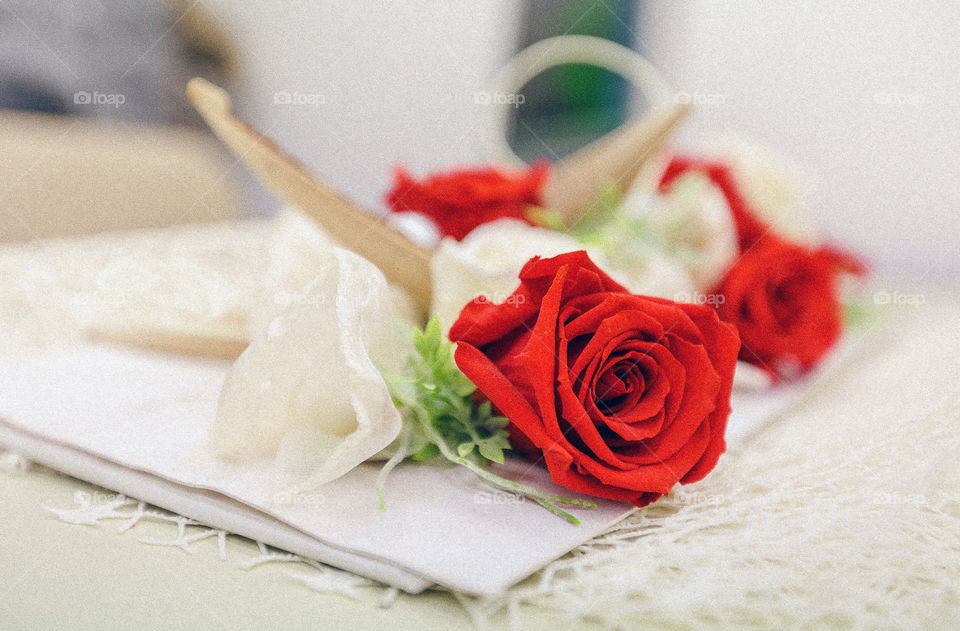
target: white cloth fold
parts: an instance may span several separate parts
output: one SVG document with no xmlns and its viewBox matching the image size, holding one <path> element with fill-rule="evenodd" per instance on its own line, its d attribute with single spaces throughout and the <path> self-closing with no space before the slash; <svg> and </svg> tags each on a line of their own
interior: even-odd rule
<svg viewBox="0 0 960 631">
<path fill-rule="evenodd" d="M 599 500 L 597 510 L 577 510 L 582 526 L 571 525 L 533 503 L 494 491 L 465 469 L 422 465 L 395 468 L 386 485 L 386 511 L 379 511 L 375 487 L 378 464 L 366 464 L 325 485 L 297 494 L 281 493 L 291 482 L 269 457 L 250 463 L 228 463 L 217 458 L 207 438 L 228 364 L 210 360 L 165 356 L 110 347 L 83 346 L 61 351 L 0 358 L 0 442 L 35 461 L 201 521 L 414 592 L 436 583 L 467 594 L 491 594 L 500 592 L 620 520 L 632 510 L 629 505 Z M 516 461 L 499 473 L 542 488 L 553 488 L 544 469 Z"/>
<path fill-rule="evenodd" d="M 0 357 L 0 443 L 37 462 L 201 521 L 413 592 L 435 583 L 468 594 L 497 594 L 630 514 L 630 505 L 599 500 L 597 510 L 577 510 L 582 525 L 574 527 L 532 503 L 492 490 L 466 470 L 425 465 L 402 466 L 393 471 L 386 487 L 387 511 L 379 512 L 375 490 L 377 464 L 363 465 L 337 480 L 302 494 L 278 494 L 289 482 L 270 457 L 251 463 L 227 463 L 217 458 L 207 438 L 228 364 L 218 361 L 160 355 L 105 346 L 83 346 L 57 351 Z M 746 438 L 802 394 L 802 385 L 772 397 L 768 392 L 735 392 L 728 443 L 732 453 Z M 543 468 L 517 461 L 499 472 L 522 482 L 556 491 Z"/>
</svg>

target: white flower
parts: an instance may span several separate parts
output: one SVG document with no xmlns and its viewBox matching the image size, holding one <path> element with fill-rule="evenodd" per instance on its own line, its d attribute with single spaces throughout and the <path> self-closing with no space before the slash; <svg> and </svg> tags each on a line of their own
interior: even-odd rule
<svg viewBox="0 0 960 631">
<path fill-rule="evenodd" d="M 681 300 L 680 296 L 689 296 L 695 292 L 689 273 L 677 261 L 652 250 L 644 256 L 620 265 L 614 263 L 603 268 L 609 275 L 633 293 L 648 296 L 652 296 L 674 300 Z"/>
<path fill-rule="evenodd" d="M 534 256 L 548 257 L 584 249 L 576 239 L 560 232 L 531 226 L 516 219 L 501 219 L 476 227 L 461 242 L 445 237 L 430 262 L 433 285 L 432 313 L 438 317 L 442 330 L 446 332 L 456 320 L 465 305 L 480 296 L 491 302 L 500 303 L 507 299 L 519 285 L 518 275 L 524 264 Z"/>
<path fill-rule="evenodd" d="M 682 265 L 654 249 L 647 247 L 642 239 L 634 239 L 629 250 L 613 247 L 603 251 L 593 246 L 586 246 L 571 236 L 557 231 L 535 227 L 514 219 L 501 219 L 479 226 L 460 242 L 448 238 L 444 239 L 432 259 L 433 298 L 432 313 L 438 316 L 443 331 L 448 331 L 465 305 L 481 296 L 487 301 L 501 303 L 508 299 L 519 285 L 518 275 L 524 264 L 536 255 L 545 258 L 585 249 L 595 264 L 632 293 L 674 299 L 679 295 L 690 295 L 695 291 L 690 277 Z"/>
<path fill-rule="evenodd" d="M 761 146 L 739 138 L 724 138 L 716 149 L 709 151 L 711 156 L 729 165 L 744 198 L 760 219 L 767 223 L 778 233 L 792 240 L 811 244 L 816 238 L 816 229 L 806 214 L 805 190 L 795 172 L 771 151 Z"/>
<path fill-rule="evenodd" d="M 735 228 L 727 202 L 721 191 L 711 183 L 707 177 L 699 173 L 689 173 L 678 178 L 664 195 L 656 197 L 647 218 L 649 228 L 665 253 L 683 265 L 698 290 L 706 290 L 714 286 L 732 264 L 737 253 L 737 240 Z"/>
<path fill-rule="evenodd" d="M 391 290 L 381 272 L 370 262 L 342 248 L 326 247 L 322 262 L 310 269 L 313 279 L 252 343 L 231 368 L 223 388 L 212 434 L 213 447 L 221 457 L 238 461 L 273 457 L 278 467 L 295 478 L 295 489 L 306 489 L 333 480 L 379 453 L 398 437 L 403 423 L 378 369 L 398 370 L 402 358 L 396 342 Z"/>
<path fill-rule="evenodd" d="M 302 301 L 305 297 L 304 290 L 311 281 L 331 264 L 335 243 L 316 222 L 295 208 L 288 207 L 281 210 L 271 222 L 272 231 L 267 250 L 268 263 L 264 280 L 264 297 L 251 312 L 252 328 L 256 332 L 265 329 L 273 319 L 291 305 Z M 422 317 L 409 295 L 403 290 L 391 284 L 389 288 L 394 311 L 399 318 L 410 322 L 420 322 Z"/>
</svg>

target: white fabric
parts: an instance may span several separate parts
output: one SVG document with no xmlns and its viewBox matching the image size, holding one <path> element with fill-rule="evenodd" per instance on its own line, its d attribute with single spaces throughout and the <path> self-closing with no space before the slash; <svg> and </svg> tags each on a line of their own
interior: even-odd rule
<svg viewBox="0 0 960 631">
<path fill-rule="evenodd" d="M 378 464 L 367 464 L 317 489 L 294 494 L 283 493 L 291 481 L 269 458 L 249 463 L 229 463 L 217 458 L 206 438 L 228 365 L 214 361 L 160 356 L 138 351 L 93 346 L 43 354 L 0 358 L 0 409 L 8 444 L 35 461 L 228 530 L 284 548 L 269 532 L 247 533 L 248 517 L 266 514 L 316 540 L 316 553 L 309 556 L 343 567 L 343 554 L 330 558 L 324 550 L 333 549 L 400 569 L 400 576 L 414 575 L 466 593 L 497 593 L 618 521 L 631 510 L 628 504 L 600 501 L 597 510 L 577 510 L 583 525 L 573 526 L 531 502 L 519 503 L 481 483 L 466 469 L 428 466 L 402 466 L 393 471 L 386 487 L 387 511 L 379 511 L 375 487 Z M 517 462 L 504 473 L 539 486 L 551 488 L 545 469 Z M 43 449 L 52 445 L 68 446 L 73 454 L 52 461 Z M 229 508 L 218 508 L 221 495 L 230 499 Z M 396 581 L 395 586 L 410 590 L 410 582 Z M 104 467 L 110 470 L 111 479 L 102 478 Z M 368 574 L 363 565 L 349 569 Z M 160 489 L 152 487 L 157 480 L 166 481 Z M 26 433 L 33 441 L 18 440 Z"/>
<path fill-rule="evenodd" d="M 268 543 L 311 559 L 316 559 L 415 593 L 431 586 L 430 581 L 385 562 L 338 549 L 305 534 L 291 526 L 222 495 L 198 489 L 191 489 L 157 476 L 113 463 L 81 450 L 39 437 L 0 420 L 0 443 L 17 446 L 39 463 L 109 489 L 119 490 L 128 495 L 183 515 L 188 515 L 200 523 Z"/>
<path fill-rule="evenodd" d="M 582 526 L 573 526 L 535 505 L 492 490 L 464 469 L 411 465 L 395 469 L 387 485 L 387 511 L 379 512 L 375 492 L 376 464 L 363 465 L 346 476 L 307 492 L 285 493 L 292 479 L 269 458 L 236 464 L 218 459 L 206 437 L 228 365 L 221 362 L 173 357 L 101 346 L 85 346 L 23 357 L 0 356 L 0 443 L 17 450 L 35 461 L 229 531 L 235 532 L 414 591 L 426 585 L 410 578 L 419 577 L 471 595 L 498 593 L 632 512 L 628 504 L 600 501 L 598 510 L 577 510 Z M 551 489 L 545 469 L 514 461 L 504 474 Z M 769 418 L 760 394 L 738 435 L 748 435 Z M 291 540 L 291 527 L 307 536 Z"/>
</svg>

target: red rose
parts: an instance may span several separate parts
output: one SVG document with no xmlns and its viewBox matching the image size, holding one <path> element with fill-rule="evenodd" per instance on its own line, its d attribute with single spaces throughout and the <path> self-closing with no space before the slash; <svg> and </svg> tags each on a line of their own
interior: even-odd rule
<svg viewBox="0 0 960 631">
<path fill-rule="evenodd" d="M 664 188 L 681 174 L 693 170 L 704 172 L 724 194 L 737 230 L 739 255 L 711 294 L 724 297 L 716 302 L 720 318 L 737 326 L 741 340 L 740 359 L 759 366 L 775 378 L 782 379 L 812 369 L 839 338 L 843 327 L 843 310 L 839 294 L 839 275 L 844 272 L 863 274 L 866 268 L 853 257 L 835 249 L 810 247 L 792 242 L 778 235 L 748 206 L 730 169 L 725 164 L 685 158 L 673 158 L 661 183 Z"/>
<path fill-rule="evenodd" d="M 716 307 L 721 318 L 737 326 L 742 341 L 741 358 L 763 368 L 775 378 L 785 378 L 812 368 L 840 337 L 843 325 L 843 311 L 838 295 L 838 272 L 845 265 L 843 256 L 826 249 L 809 249 L 768 234 L 742 255 L 725 275 L 713 293 L 724 296 L 724 301 Z"/>
<path fill-rule="evenodd" d="M 454 356 L 458 365 L 484 395 L 510 420 L 513 447 L 544 459 L 553 481 L 571 490 L 643 506 L 668 493 L 675 483 L 697 482 L 713 468 L 725 448 L 724 433 L 739 342 L 734 327 L 722 322 L 710 307 L 633 295 L 606 275 L 582 251 L 527 262 L 520 274 L 520 286 L 504 304 L 469 303 L 449 332 L 451 341 L 459 342 Z"/>
<path fill-rule="evenodd" d="M 402 168 L 396 168 L 393 186 L 387 196 L 388 207 L 394 212 L 418 212 L 432 219 L 442 234 L 460 240 L 479 225 L 505 217 L 529 221 L 526 216 L 529 206 L 542 206 L 541 191 L 549 170 L 548 162 L 538 162 L 522 173 L 513 177 L 493 168 L 466 170 L 434 175 L 420 181 L 415 180 Z"/>
</svg>

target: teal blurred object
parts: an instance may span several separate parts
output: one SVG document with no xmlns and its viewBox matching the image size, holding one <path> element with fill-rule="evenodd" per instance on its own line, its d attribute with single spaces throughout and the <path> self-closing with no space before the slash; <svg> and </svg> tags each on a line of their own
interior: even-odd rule
<svg viewBox="0 0 960 631">
<path fill-rule="evenodd" d="M 523 98 L 517 107 L 510 133 L 510 143 L 517 155 L 529 162 L 539 158 L 555 161 L 619 126 L 628 116 L 629 85 L 625 79 L 607 70 L 583 64 L 569 64 L 547 70 L 528 83 L 521 91 Z M 634 44 L 635 2 L 624 0 L 608 0 L 605 4 L 592 0 L 531 0 L 526 10 L 519 49 L 539 41 L 560 34 L 581 34 L 602 37 L 630 47 Z"/>
</svg>

